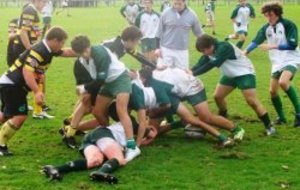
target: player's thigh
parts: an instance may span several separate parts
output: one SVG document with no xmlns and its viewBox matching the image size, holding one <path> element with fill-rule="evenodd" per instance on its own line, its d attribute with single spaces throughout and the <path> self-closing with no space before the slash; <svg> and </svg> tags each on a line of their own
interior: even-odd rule
<svg viewBox="0 0 300 190">
<path fill-rule="evenodd" d="M 210 120 L 210 119 L 212 115 L 211 110 L 210 112 L 209 106 L 207 101 L 205 101 L 201 103 L 194 106 L 193 106 L 199 118 L 204 121 Z"/>
<path fill-rule="evenodd" d="M 100 150 L 96 145 L 91 145 L 87 146 L 84 150 L 84 152 L 83 152 L 85 157 L 87 161 L 88 168 L 92 168 L 98 166 L 102 163 L 104 159 L 104 155 L 103 154 Z"/>
<path fill-rule="evenodd" d="M 291 66 L 287 66 L 282 72 L 280 77 L 279 80 L 279 84 L 289 84 L 292 79 L 293 79 L 294 75 L 295 74 L 297 70 L 296 67 Z"/>
<path fill-rule="evenodd" d="M 231 93 L 235 88 L 236 87 L 221 84 L 219 83 L 216 88 L 214 94 L 214 98 L 217 99 L 223 99 Z"/>
<path fill-rule="evenodd" d="M 105 156 L 108 160 L 115 158 L 116 159 L 119 161 L 120 165 L 125 165 L 126 163 L 123 152 L 123 148 L 113 139 L 108 137 L 107 138 L 103 138 L 98 141 L 97 144 L 97 145 L 101 151 Z"/>
<path fill-rule="evenodd" d="M 128 108 L 128 104 L 130 95 L 129 93 L 121 93 L 117 95 L 116 100 L 116 105 L 118 116 L 121 113 L 127 112 Z"/>
<path fill-rule="evenodd" d="M 110 97 L 101 95 L 97 95 L 94 108 L 93 109 L 93 113 L 98 115 L 99 114 L 106 114 L 107 110 L 113 99 Z"/>
</svg>

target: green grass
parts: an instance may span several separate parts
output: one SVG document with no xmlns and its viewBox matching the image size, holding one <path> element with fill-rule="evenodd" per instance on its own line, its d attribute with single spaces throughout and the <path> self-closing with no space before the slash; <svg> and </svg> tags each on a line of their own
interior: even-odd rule
<svg viewBox="0 0 300 190">
<path fill-rule="evenodd" d="M 70 114 L 76 100 L 72 70 L 74 59 L 56 58 L 47 74 L 47 103 L 54 109 L 55 119 L 50 121 L 35 121 L 30 118 L 12 140 L 9 145 L 15 156 L 8 158 L 0 158 L 0 189 L 5 190 L 82 189 L 86 190 L 101 189 L 189 189 L 242 190 L 271 190 L 281 189 L 280 183 L 290 183 L 289 189 L 300 189 L 299 164 L 300 160 L 299 145 L 299 130 L 292 128 L 293 114 L 293 109 L 287 97 L 283 95 L 284 107 L 289 120 L 289 125 L 278 129 L 279 137 L 268 138 L 261 135 L 263 130 L 262 124 L 258 122 L 248 122 L 244 120 L 257 120 L 256 116 L 243 100 L 240 92 L 236 91 L 228 98 L 229 109 L 230 115 L 243 117 L 243 120 L 233 120 L 246 129 L 246 138 L 240 145 L 228 150 L 218 150 L 213 148 L 214 140 L 210 137 L 202 141 L 185 139 L 182 130 L 177 130 L 158 139 L 151 145 L 142 149 L 142 156 L 115 173 L 120 178 L 120 184 L 115 186 L 93 183 L 88 180 L 89 171 L 67 174 L 62 182 L 50 182 L 39 173 L 40 166 L 47 164 L 60 164 L 80 157 L 78 153 L 68 149 L 62 144 L 61 139 L 57 132 L 64 118 Z M 70 11 L 73 17 L 59 16 L 54 18 L 53 24 L 62 26 L 68 31 L 70 38 L 79 33 L 87 34 L 95 44 L 115 36 L 126 26 L 126 22 L 121 18 L 118 7 L 102 7 L 95 9 L 74 9 Z M 256 50 L 250 56 L 256 68 L 257 74 L 257 90 L 259 98 L 269 111 L 274 120 L 275 113 L 270 101 L 268 90 L 270 74 L 270 64 L 266 53 Z M 0 26 L 1 39 L 0 46 L 1 73 L 5 71 L 6 67 L 5 59 L 7 42 L 6 37 L 7 24 L 9 20 L 20 13 L 20 9 L 12 8 L 2 8 L 0 14 L 1 21 Z M 216 6 L 217 31 L 220 40 L 233 31 L 229 16 L 233 7 L 225 6 Z M 201 77 L 206 87 L 211 109 L 216 112 L 216 107 L 211 97 L 219 77 L 219 71 L 215 70 Z M 293 20 L 299 25 L 300 19 L 298 15 L 299 6 L 285 6 L 285 16 Z M 251 22 L 249 39 L 253 38 L 254 34 L 265 22 L 264 18 L 258 13 L 258 18 Z M 195 37 L 192 37 L 190 45 L 191 65 L 195 63 L 200 56 L 194 48 Z M 124 61 L 129 68 L 137 68 L 139 64 L 129 57 L 124 57 Z M 205 21 L 203 8 L 195 5 L 194 9 L 198 14 L 201 21 Z M 294 85 L 299 88 L 299 77 L 295 76 Z M 283 169 L 282 165 L 289 166 L 288 170 Z"/>
</svg>

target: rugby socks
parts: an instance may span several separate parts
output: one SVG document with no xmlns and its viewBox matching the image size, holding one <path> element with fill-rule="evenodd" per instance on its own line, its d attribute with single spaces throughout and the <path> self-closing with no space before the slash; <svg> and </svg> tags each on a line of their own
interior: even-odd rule
<svg viewBox="0 0 300 190">
<path fill-rule="evenodd" d="M 67 138 L 75 136 L 77 130 L 71 127 L 73 126 L 69 125 L 67 126 L 65 126 L 66 135 L 65 133 L 65 135 Z"/>
<path fill-rule="evenodd" d="M 117 159 L 113 158 L 114 159 L 107 160 L 101 167 L 97 172 L 104 173 L 108 173 L 110 174 L 116 170 L 120 165 Z"/>
<path fill-rule="evenodd" d="M 239 133 L 237 132 L 241 131 L 241 128 L 240 127 L 236 127 L 232 129 L 231 128 L 231 132 L 234 134 Z"/>
<path fill-rule="evenodd" d="M 292 103 L 294 107 L 296 114 L 300 114 L 300 107 L 298 99 L 298 96 L 296 91 L 291 85 L 288 90 L 285 91 Z"/>
<path fill-rule="evenodd" d="M 10 122 L 8 121 L 6 122 L 5 122 L 2 126 L 0 130 L 0 145 L 6 145 L 10 138 L 11 139 L 13 137 L 16 132 L 17 132 L 18 128 Z"/>
<path fill-rule="evenodd" d="M 175 121 L 171 123 L 170 122 L 170 127 L 172 130 L 175 129 L 182 128 L 183 126 L 181 121 Z"/>
<path fill-rule="evenodd" d="M 259 117 L 260 119 L 263 123 L 266 129 L 270 129 L 272 125 L 271 122 L 268 112 L 265 113 L 265 114 Z"/>
<path fill-rule="evenodd" d="M 271 99 L 274 107 L 277 113 L 280 120 L 286 122 L 286 120 L 283 110 L 283 108 L 281 100 L 279 96 L 274 96 L 276 97 L 272 97 Z"/>
<path fill-rule="evenodd" d="M 236 45 L 237 47 L 241 49 L 245 42 L 246 41 L 238 41 Z"/>
<path fill-rule="evenodd" d="M 166 116 L 166 119 L 168 123 L 170 123 L 174 122 L 174 120 L 173 115 L 170 115 Z"/>
<path fill-rule="evenodd" d="M 218 136 L 217 137 L 218 141 L 220 142 L 224 142 L 227 138 L 225 135 L 221 134 Z"/>
<path fill-rule="evenodd" d="M 131 149 L 135 149 L 136 147 L 136 143 L 134 139 L 132 138 L 133 139 L 128 139 L 127 142 L 127 148 Z"/>
<path fill-rule="evenodd" d="M 83 159 L 82 160 L 78 160 L 69 162 L 61 166 L 56 167 L 57 170 L 61 173 L 66 173 L 76 171 L 86 170 L 88 169 L 87 166 L 87 160 Z"/>
<path fill-rule="evenodd" d="M 37 115 L 41 114 L 43 110 L 41 105 L 39 105 L 36 103 L 35 96 L 33 98 L 33 114 Z M 43 90 L 43 85 L 44 84 L 40 83 L 38 85 L 38 90 L 42 92 Z"/>
</svg>

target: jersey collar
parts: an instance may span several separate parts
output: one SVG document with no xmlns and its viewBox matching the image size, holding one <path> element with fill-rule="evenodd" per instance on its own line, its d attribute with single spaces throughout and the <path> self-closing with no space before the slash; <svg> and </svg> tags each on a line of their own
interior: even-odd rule
<svg viewBox="0 0 300 190">
<path fill-rule="evenodd" d="M 42 41 L 49 53 L 51 53 L 52 52 L 45 39 L 42 40 L 44 41 Z"/>
</svg>

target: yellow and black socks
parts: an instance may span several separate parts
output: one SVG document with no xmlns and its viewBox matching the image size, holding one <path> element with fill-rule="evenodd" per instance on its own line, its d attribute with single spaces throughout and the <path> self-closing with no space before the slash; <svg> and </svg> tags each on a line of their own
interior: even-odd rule
<svg viewBox="0 0 300 190">
<path fill-rule="evenodd" d="M 43 109 L 41 105 L 38 105 L 35 99 L 35 95 L 33 98 L 33 114 L 38 115 L 42 113 Z M 42 92 L 43 90 L 43 85 L 44 84 L 40 83 L 38 85 L 38 90 Z"/>
<path fill-rule="evenodd" d="M 101 167 L 97 172 L 103 173 L 107 173 L 110 174 L 115 171 L 115 170 L 119 168 L 120 165 L 117 159 L 113 158 L 114 159 L 107 160 Z"/>
<path fill-rule="evenodd" d="M 0 130 L 0 145 L 6 145 L 10 138 L 11 139 L 13 137 L 16 132 L 17 132 L 18 128 L 9 121 L 8 121 L 6 122 L 2 125 L 2 126 Z"/>
<path fill-rule="evenodd" d="M 286 122 L 286 119 L 284 113 L 282 104 L 281 99 L 279 96 L 274 96 L 276 97 L 272 97 L 271 100 L 274 107 L 280 120 L 280 121 L 285 122 Z"/>
<path fill-rule="evenodd" d="M 89 169 L 87 167 L 87 160 L 83 159 L 82 160 L 78 160 L 69 162 L 61 166 L 56 167 L 59 172 L 62 173 L 67 173 L 75 171 L 80 171 Z"/>
<path fill-rule="evenodd" d="M 272 128 L 271 127 L 271 122 L 270 118 L 268 114 L 268 112 L 266 113 L 258 118 L 260 118 L 260 119 L 263 123 L 266 129 Z"/>
<path fill-rule="evenodd" d="M 66 126 L 65 127 L 65 133 L 66 131 L 65 136 L 69 138 L 70 137 L 76 136 L 75 135 L 77 130 L 75 129 L 70 125 Z"/>
</svg>

